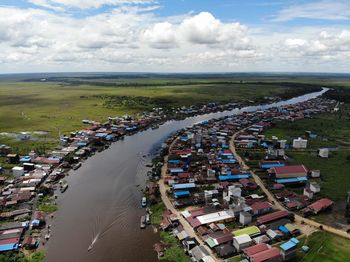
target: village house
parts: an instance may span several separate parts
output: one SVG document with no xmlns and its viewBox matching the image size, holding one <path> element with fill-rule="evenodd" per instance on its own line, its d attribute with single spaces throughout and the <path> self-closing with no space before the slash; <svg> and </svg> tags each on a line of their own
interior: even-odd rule
<svg viewBox="0 0 350 262">
<path fill-rule="evenodd" d="M 331 208 L 333 206 L 334 202 L 329 199 L 325 198 L 318 200 L 305 208 L 305 209 L 302 210 L 304 216 L 306 216 L 312 214 L 317 215 L 319 212 L 324 211 Z"/>
<path fill-rule="evenodd" d="M 242 251 L 243 249 L 248 247 L 252 245 L 252 241 L 251 237 L 247 234 L 242 234 L 244 235 L 241 235 L 233 237 L 233 245 L 237 251 L 238 252 Z"/>
<path fill-rule="evenodd" d="M 303 149 L 307 148 L 308 139 L 307 141 L 307 139 L 303 139 L 299 137 L 300 138 L 294 139 L 293 140 L 293 148 L 298 149 Z"/>
<path fill-rule="evenodd" d="M 290 178 L 303 177 L 307 177 L 307 172 L 308 172 L 304 165 L 291 165 L 289 166 L 276 166 L 272 167 L 269 171 L 270 175 L 274 175 L 276 179 Z"/>
</svg>

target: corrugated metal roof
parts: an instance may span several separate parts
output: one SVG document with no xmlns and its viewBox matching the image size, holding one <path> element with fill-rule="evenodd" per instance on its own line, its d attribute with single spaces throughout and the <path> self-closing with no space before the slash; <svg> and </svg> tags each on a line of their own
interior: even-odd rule
<svg viewBox="0 0 350 262">
<path fill-rule="evenodd" d="M 255 235 L 260 234 L 260 229 L 258 227 L 254 226 L 249 226 L 251 227 L 248 227 L 234 231 L 233 230 L 233 234 L 236 236 L 238 236 L 242 235 L 247 234 L 251 236 Z"/>
<path fill-rule="evenodd" d="M 261 168 L 265 169 L 269 169 L 273 167 L 281 167 L 285 166 L 285 164 L 277 163 L 273 164 L 263 164 L 262 163 Z"/>
<path fill-rule="evenodd" d="M 186 183 L 182 184 L 174 184 L 173 187 L 174 190 L 182 189 L 186 189 L 195 188 L 196 186 L 196 184 L 194 183 Z"/>
<path fill-rule="evenodd" d="M 271 222 L 275 220 L 276 220 L 289 216 L 290 214 L 289 212 L 284 210 L 279 210 L 281 211 L 278 211 L 262 216 L 257 219 L 257 222 L 260 224 Z"/>
<path fill-rule="evenodd" d="M 290 239 L 288 242 L 286 242 L 280 245 L 280 247 L 283 251 L 287 251 L 291 249 L 296 247 L 299 242 L 300 241 L 295 238 Z"/>
<path fill-rule="evenodd" d="M 251 256 L 258 253 L 268 249 L 269 248 L 267 244 L 263 243 L 262 243 L 260 244 L 259 244 L 246 248 L 242 250 L 247 256 Z"/>
<path fill-rule="evenodd" d="M 280 184 L 293 183 L 299 183 L 308 181 L 307 177 L 298 177 L 294 178 L 288 178 L 280 179 L 276 179 L 276 182 Z"/>
<path fill-rule="evenodd" d="M 274 247 L 271 247 L 273 248 L 261 252 L 256 254 L 251 257 L 251 262 L 257 262 L 270 261 L 270 259 L 276 258 L 282 256 L 280 255 L 280 251 L 278 248 Z"/>
<path fill-rule="evenodd" d="M 244 234 L 244 235 L 237 236 L 233 238 L 239 245 L 241 244 L 248 243 L 252 241 L 249 235 L 248 234 Z"/>
<path fill-rule="evenodd" d="M 290 166 L 280 166 L 274 167 L 272 168 L 276 174 L 280 174 L 295 173 L 302 173 L 307 172 L 307 170 L 304 165 L 292 165 Z"/>
<path fill-rule="evenodd" d="M 190 195 L 190 192 L 188 191 L 177 191 L 179 192 L 174 192 L 174 194 L 176 197 L 181 196 L 185 196 Z"/>
<path fill-rule="evenodd" d="M 251 176 L 249 175 L 245 175 L 241 174 L 243 175 L 231 175 L 223 176 L 219 176 L 219 180 L 221 181 L 232 180 L 236 180 L 244 178 L 248 178 Z"/>
<path fill-rule="evenodd" d="M 5 245 L 0 245 L 0 252 L 13 250 L 18 249 L 18 244 L 3 244 Z"/>
<path fill-rule="evenodd" d="M 308 206 L 308 208 L 315 210 L 317 212 L 322 209 L 327 208 L 332 205 L 333 205 L 334 202 L 331 200 L 326 198 L 322 198 L 324 199 L 321 199 Z"/>
</svg>

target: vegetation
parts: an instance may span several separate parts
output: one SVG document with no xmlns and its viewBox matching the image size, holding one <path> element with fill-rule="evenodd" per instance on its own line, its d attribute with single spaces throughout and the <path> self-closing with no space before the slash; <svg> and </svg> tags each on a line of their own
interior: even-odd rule
<svg viewBox="0 0 350 262">
<path fill-rule="evenodd" d="M 22 253 L 12 252 L 8 252 L 1 254 L 0 255 L 0 262 L 43 262 L 45 257 L 45 253 L 42 251 L 37 251 L 30 255 L 26 256 Z"/>
<path fill-rule="evenodd" d="M 44 261 L 45 257 L 45 253 L 42 251 L 38 251 L 29 256 L 28 260 L 30 261 L 28 262 L 40 262 Z"/>
<path fill-rule="evenodd" d="M 310 169 L 319 169 L 321 172 L 321 189 L 320 196 L 328 197 L 336 201 L 340 201 L 345 199 L 347 191 L 349 190 L 350 178 L 347 171 L 350 167 L 350 137 L 349 139 L 350 121 L 349 113 L 350 111 L 350 105 L 346 104 L 341 107 L 340 113 L 327 113 L 315 116 L 313 119 L 306 119 L 294 122 L 280 122 L 273 128 L 266 131 L 265 135 L 268 137 L 275 136 L 286 139 L 290 142 L 294 138 L 306 135 L 305 131 L 311 131 L 315 134 L 317 134 L 317 138 L 312 139 L 308 137 L 308 150 L 288 150 L 287 154 L 290 158 L 290 163 L 299 164 L 303 164 Z M 330 152 L 330 157 L 327 159 L 318 158 L 317 151 L 319 147 L 332 147 L 335 149 Z"/>
<path fill-rule="evenodd" d="M 38 202 L 38 209 L 41 211 L 48 213 L 53 213 L 53 212 L 57 211 L 58 207 L 57 206 L 50 197 L 46 196 L 41 198 L 40 198 Z"/>
<path fill-rule="evenodd" d="M 164 209 L 165 211 L 165 206 L 163 202 L 161 202 L 151 206 L 151 208 L 150 208 L 152 213 L 151 217 L 151 221 L 153 225 L 159 225 L 162 220 L 162 216 Z"/>
<path fill-rule="evenodd" d="M 160 234 L 162 241 L 169 246 L 166 250 L 164 256 L 159 259 L 161 260 L 177 262 L 187 262 L 191 261 L 190 259 L 185 253 L 182 247 L 178 242 L 176 238 L 168 232 L 161 231 Z"/>
<path fill-rule="evenodd" d="M 236 256 L 232 258 L 230 258 L 230 262 L 238 262 L 242 260 L 242 257 L 239 255 Z"/>
<path fill-rule="evenodd" d="M 2 124 L 0 132 L 47 131 L 48 135 L 32 141 L 20 141 L 0 134 L 0 144 L 6 144 L 14 147 L 14 151 L 24 153 L 31 149 L 42 151 L 50 149 L 56 145 L 58 136 L 63 133 L 67 134 L 82 127 L 81 119 L 90 119 L 100 121 L 105 121 L 110 116 L 129 114 L 133 115 L 157 107 L 167 108 L 212 102 L 244 102 L 251 100 L 258 102 L 264 101 L 265 97 L 277 96 L 287 98 L 320 89 L 318 85 L 307 83 L 291 83 L 283 81 L 256 81 L 244 82 L 236 78 L 202 76 L 195 78 L 184 75 L 168 77 L 145 77 L 136 75 L 128 78 L 117 76 L 66 78 L 52 78 L 44 82 L 37 79 L 23 80 L 0 80 L 0 120 Z"/>
<path fill-rule="evenodd" d="M 343 238 L 339 237 L 335 235 L 324 232 L 316 232 L 311 235 L 302 239 L 299 245 L 300 247 L 304 245 L 308 246 L 311 249 L 306 253 L 301 252 L 303 251 L 299 251 L 298 254 L 299 261 L 312 262 L 320 261 L 324 262 L 343 261 L 347 261 L 350 256 L 350 240 Z"/>
<path fill-rule="evenodd" d="M 340 87 L 338 88 L 329 90 L 325 95 L 326 97 L 337 100 L 338 101 L 349 103 L 350 103 L 350 91 L 349 87 Z"/>
</svg>

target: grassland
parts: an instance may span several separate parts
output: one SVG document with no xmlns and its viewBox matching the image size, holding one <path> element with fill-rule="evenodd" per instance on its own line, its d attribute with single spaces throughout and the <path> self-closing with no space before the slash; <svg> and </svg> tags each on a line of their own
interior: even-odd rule
<svg viewBox="0 0 350 262">
<path fill-rule="evenodd" d="M 191 262 L 190 258 L 186 255 L 183 248 L 178 241 L 175 236 L 172 235 L 168 232 L 161 231 L 160 234 L 161 238 L 164 243 L 168 245 L 168 247 L 165 252 L 163 257 L 160 258 L 160 260 L 176 262 Z"/>
<path fill-rule="evenodd" d="M 270 137 L 273 135 L 290 141 L 294 138 L 305 136 L 305 131 L 311 131 L 317 135 L 317 138 L 313 139 L 308 138 L 308 150 L 288 150 L 286 154 L 290 157 L 289 161 L 294 164 L 301 163 L 310 169 L 317 169 L 321 170 L 321 189 L 320 196 L 328 197 L 336 201 L 341 201 L 345 199 L 347 191 L 349 191 L 350 179 L 348 172 L 350 168 L 350 139 L 349 135 L 350 125 L 350 105 L 345 104 L 341 106 L 341 111 L 337 113 L 327 113 L 315 116 L 313 119 L 307 119 L 294 122 L 280 122 L 273 128 L 266 131 L 265 136 Z M 317 149 L 320 147 L 333 147 L 335 151 L 331 151 L 329 159 L 322 159 L 317 156 Z"/>
<path fill-rule="evenodd" d="M 319 262 L 348 261 L 350 256 L 350 240 L 333 235 L 328 233 L 322 232 L 316 232 L 311 235 L 302 239 L 299 246 L 306 245 L 310 247 L 309 252 L 305 253 L 298 251 L 298 261 L 313 262 Z"/>
<path fill-rule="evenodd" d="M 25 153 L 32 149 L 39 151 L 54 147 L 60 134 L 66 134 L 82 127 L 81 119 L 90 119 L 100 121 L 105 121 L 110 116 L 129 114 L 133 115 L 155 107 L 161 107 L 165 108 L 212 102 L 244 102 L 248 100 L 261 101 L 267 96 L 289 97 L 314 90 L 318 85 L 296 86 L 290 83 L 270 82 L 242 82 L 236 79 L 205 78 L 199 79 L 178 78 L 170 79 L 153 78 L 131 79 L 120 78 L 116 79 L 101 78 L 93 79 L 81 79 L 61 78 L 43 82 L 36 80 L 27 81 L 2 79 L 0 83 L 0 132 L 47 131 L 48 135 L 37 140 L 23 142 L 0 135 L 0 144 L 6 144 L 12 146 L 16 152 Z"/>
</svg>

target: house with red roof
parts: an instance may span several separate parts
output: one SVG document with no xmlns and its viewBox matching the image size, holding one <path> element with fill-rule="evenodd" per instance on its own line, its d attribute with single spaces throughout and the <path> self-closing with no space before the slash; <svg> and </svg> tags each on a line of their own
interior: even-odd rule
<svg viewBox="0 0 350 262">
<path fill-rule="evenodd" d="M 288 218 L 292 216 L 293 215 L 289 212 L 284 210 L 281 210 L 262 216 L 257 219 L 257 224 L 259 225 L 273 222 L 284 218 Z"/>
<path fill-rule="evenodd" d="M 308 171 L 304 165 L 293 165 L 289 166 L 275 166 L 268 170 L 269 174 L 275 176 L 275 178 L 288 178 L 303 177 L 307 177 L 307 173 Z"/>
<path fill-rule="evenodd" d="M 261 201 L 263 202 L 255 202 L 250 206 L 252 210 L 252 214 L 255 215 L 260 215 L 268 213 L 272 211 L 272 206 L 269 202 L 265 201 Z"/>
<path fill-rule="evenodd" d="M 308 206 L 304 209 L 302 211 L 304 215 L 315 214 L 315 215 L 322 211 L 326 210 L 332 207 L 334 203 L 332 200 L 325 198 L 324 198 L 315 202 Z"/>
<path fill-rule="evenodd" d="M 260 244 L 259 244 L 246 248 L 242 250 L 245 256 L 248 257 L 249 257 L 253 255 L 266 250 L 269 249 L 269 245 L 265 244 L 266 243 L 262 243 Z"/>
<path fill-rule="evenodd" d="M 273 247 L 271 248 L 253 255 L 250 257 L 250 261 L 253 262 L 268 262 L 266 261 L 273 262 L 278 262 L 283 261 L 281 256 L 280 251 L 277 247 Z"/>
</svg>

